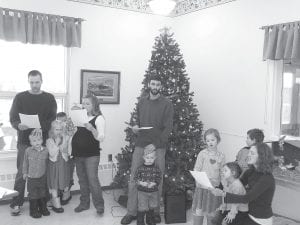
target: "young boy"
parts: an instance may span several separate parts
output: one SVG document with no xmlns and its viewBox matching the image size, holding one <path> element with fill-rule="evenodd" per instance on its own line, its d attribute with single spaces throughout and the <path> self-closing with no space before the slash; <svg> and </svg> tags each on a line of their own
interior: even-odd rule
<svg viewBox="0 0 300 225">
<path fill-rule="evenodd" d="M 144 153 L 143 158 L 145 163 L 137 169 L 134 178 L 135 182 L 136 181 L 138 193 L 138 204 L 137 221 L 137 225 L 144 225 L 144 218 L 146 213 L 146 221 L 148 225 L 155 225 L 154 209 L 159 205 L 158 196 L 158 187 L 160 183 L 161 179 L 161 172 L 159 168 L 154 164 L 156 158 L 156 154 L 155 150 L 152 145 L 147 145 L 144 149 Z"/>
<path fill-rule="evenodd" d="M 29 136 L 31 146 L 26 149 L 24 157 L 23 166 L 23 179 L 27 179 L 27 186 L 30 208 L 30 216 L 34 218 L 39 218 L 43 215 L 44 216 L 49 216 L 50 214 L 46 206 L 47 202 L 46 198 L 47 194 L 47 190 L 46 171 L 48 156 L 48 150 L 42 146 L 43 141 L 41 129 L 34 129 Z"/>
<path fill-rule="evenodd" d="M 242 170 L 242 172 L 241 177 L 248 168 L 248 164 L 247 159 L 249 150 L 251 146 L 258 143 L 262 143 L 264 139 L 264 134 L 262 130 L 258 129 L 254 128 L 256 129 L 250 129 L 249 131 L 248 129 L 246 142 L 247 146 L 241 149 L 238 153 L 236 157 L 236 161 L 241 168 Z"/>
</svg>

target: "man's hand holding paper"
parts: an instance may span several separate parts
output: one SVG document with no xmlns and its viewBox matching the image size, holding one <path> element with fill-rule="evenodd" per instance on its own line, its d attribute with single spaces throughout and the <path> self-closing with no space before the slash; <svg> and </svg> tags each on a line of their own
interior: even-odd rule
<svg viewBox="0 0 300 225">
<path fill-rule="evenodd" d="M 21 123 L 19 124 L 18 125 L 18 129 L 22 131 L 25 130 L 29 129 L 29 127 L 28 126 Z"/>
</svg>

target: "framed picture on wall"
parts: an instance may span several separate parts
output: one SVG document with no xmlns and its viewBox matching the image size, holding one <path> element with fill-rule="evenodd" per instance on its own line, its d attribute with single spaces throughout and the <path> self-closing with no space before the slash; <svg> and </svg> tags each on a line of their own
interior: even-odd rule
<svg viewBox="0 0 300 225">
<path fill-rule="evenodd" d="M 119 104 L 120 102 L 120 72 L 112 71 L 106 71 L 86 70 L 81 70 L 81 81 L 80 98 L 80 102 L 82 101 L 82 97 L 83 97 L 87 94 L 93 94 L 100 100 L 100 104 Z"/>
</svg>

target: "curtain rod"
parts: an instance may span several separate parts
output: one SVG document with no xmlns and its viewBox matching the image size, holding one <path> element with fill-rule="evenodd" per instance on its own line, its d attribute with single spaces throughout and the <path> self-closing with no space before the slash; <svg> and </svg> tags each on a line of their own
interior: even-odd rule
<svg viewBox="0 0 300 225">
<path fill-rule="evenodd" d="M 274 26 L 284 25 L 296 23 L 300 23 L 300 21 L 296 21 L 292 22 L 282 23 L 270 25 L 260 27 L 260 29 L 263 29 Z"/>
<path fill-rule="evenodd" d="M 86 21 L 86 20 L 81 18 L 77 18 L 66 16 L 57 15 L 53 14 L 41 13 L 29 11 L 21 10 L 14 9 L 4 8 L 0 7 L 0 9 L 12 11 L 22 12 L 27 13 L 31 13 L 41 15 L 53 16 L 72 19 L 77 19 L 81 21 Z"/>
</svg>

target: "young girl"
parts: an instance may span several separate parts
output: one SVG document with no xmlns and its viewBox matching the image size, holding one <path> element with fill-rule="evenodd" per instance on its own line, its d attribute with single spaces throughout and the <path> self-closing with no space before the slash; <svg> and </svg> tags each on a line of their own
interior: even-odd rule
<svg viewBox="0 0 300 225">
<path fill-rule="evenodd" d="M 64 190 L 65 191 L 61 194 L 60 192 L 61 200 L 61 205 L 65 205 L 68 204 L 72 197 L 70 191 L 73 184 L 74 186 L 74 181 L 73 176 L 75 164 L 73 157 L 71 155 L 71 144 L 72 138 L 76 131 L 76 128 L 73 123 L 71 119 L 72 118 L 67 117 L 67 114 L 64 112 L 59 112 L 58 114 L 57 112 L 56 120 L 61 121 L 63 124 L 63 134 L 67 137 L 68 143 L 68 152 L 69 158 L 68 162 L 70 170 L 70 182 L 68 191 Z"/>
<path fill-rule="evenodd" d="M 63 134 L 63 128 L 64 124 L 60 121 L 56 120 L 52 122 L 51 127 L 49 134 L 49 138 L 46 142 L 46 146 L 49 152 L 48 178 L 48 184 L 52 198 L 52 208 L 54 212 L 61 213 L 64 211 L 61 205 L 60 199 L 58 196 L 58 190 L 63 190 L 64 191 L 63 195 L 63 199 L 68 198 L 69 192 L 70 174 L 70 170 L 68 161 L 69 157 L 68 152 L 68 137 Z"/>
<path fill-rule="evenodd" d="M 220 175 L 221 169 L 225 162 L 225 158 L 224 154 L 218 151 L 217 146 L 221 139 L 218 130 L 212 128 L 207 130 L 204 134 L 204 139 L 206 143 L 207 148 L 203 150 L 198 154 L 196 162 L 194 168 L 195 171 L 201 171 L 206 172 L 208 177 L 210 181 L 214 187 L 219 187 L 221 178 Z M 215 210 L 221 205 L 221 198 L 216 198 L 209 190 L 204 188 L 197 183 L 193 199 L 192 209 L 193 215 L 193 225 L 202 225 L 204 217 L 205 215 L 207 219 L 207 225 L 212 225 L 211 219 L 213 218 Z"/>
<path fill-rule="evenodd" d="M 104 200 L 102 194 L 101 186 L 98 177 L 98 169 L 100 158 L 100 144 L 104 139 L 105 120 L 101 113 L 98 100 L 96 96 L 92 95 L 88 95 L 83 98 L 82 103 L 83 107 L 86 109 L 89 119 L 88 123 L 84 124 L 84 127 L 78 127 L 78 128 L 72 139 L 72 154 L 75 159 L 76 170 L 79 181 L 81 195 L 80 198 L 80 204 L 73 210 L 79 213 L 90 208 L 90 194 L 91 192 L 93 203 L 99 215 L 104 214 Z"/>
<path fill-rule="evenodd" d="M 242 170 L 239 165 L 235 162 L 228 162 L 230 163 L 226 163 L 222 169 L 222 180 L 223 190 L 229 193 L 240 195 L 242 195 L 246 194 L 246 191 L 243 185 L 239 179 L 240 176 L 242 172 Z M 215 225 L 221 225 L 223 220 L 223 224 L 238 225 L 242 224 L 241 222 L 243 218 L 247 216 L 248 209 L 248 205 L 246 204 L 227 204 L 223 203 L 220 207 L 221 214 L 218 215 L 220 215 L 215 221 Z"/>
</svg>

